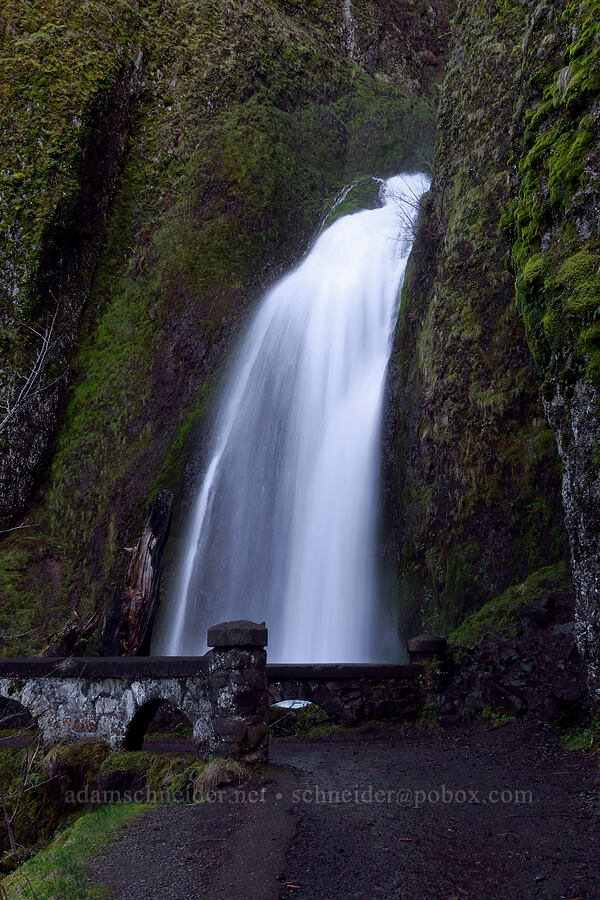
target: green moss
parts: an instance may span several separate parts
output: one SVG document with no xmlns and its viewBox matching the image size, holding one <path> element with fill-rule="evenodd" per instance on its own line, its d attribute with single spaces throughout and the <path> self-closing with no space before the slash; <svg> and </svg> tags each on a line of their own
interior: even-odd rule
<svg viewBox="0 0 600 900">
<path fill-rule="evenodd" d="M 117 3 L 109 15 L 103 4 L 95 2 L 81 4 L 72 0 L 35 0 L 31 3 L 15 3 L 5 10 L 4 25 L 0 34 L 0 74 L 4 89 L 0 98 L 0 125 L 4 136 L 0 153 L 1 184 L 4 201 L 0 215 L 1 276 L 16 284 L 15 302 L 6 294 L 1 298 L 4 308 L 25 317 L 34 312 L 32 292 L 48 235 L 64 217 L 79 189 L 79 167 L 91 135 L 91 119 L 106 93 L 113 87 L 124 67 L 132 62 L 143 25 L 142 17 L 127 3 Z"/>
<path fill-rule="evenodd" d="M 505 715 L 495 712 L 491 707 L 487 706 L 481 712 L 482 718 L 493 728 L 501 727 L 516 721 L 516 717 L 511 715 Z"/>
<path fill-rule="evenodd" d="M 550 191 L 550 199 L 552 203 L 561 203 L 564 208 L 568 209 L 572 197 L 576 190 L 580 187 L 583 175 L 585 159 L 595 143 L 595 125 L 592 117 L 586 116 L 581 120 L 573 133 L 565 133 L 554 136 L 550 143 L 547 139 L 543 142 L 550 151 L 547 161 L 548 169 L 548 183 Z"/>
<path fill-rule="evenodd" d="M 26 636 L 8 641 L 3 652 L 32 652 L 45 646 L 44 633 L 58 632 L 74 608 L 84 622 L 104 607 L 112 584 L 123 580 L 130 557 L 123 548 L 134 544 L 140 534 L 149 500 L 162 487 L 177 488 L 190 446 L 204 427 L 205 414 L 228 349 L 265 284 L 284 266 L 296 260 L 342 186 L 368 172 L 383 176 L 418 163 L 419 154 L 430 154 L 434 136 L 435 86 L 417 86 L 418 70 L 402 34 L 391 27 L 377 77 L 346 54 L 339 41 L 340 12 L 324 5 L 254 0 L 246 4 L 178 0 L 167 5 L 152 2 L 139 13 L 120 3 L 110 22 L 103 5 L 54 2 L 34 5 L 19 27 L 28 40 L 49 23 L 73 21 L 56 34 L 51 54 L 68 82 L 48 82 L 38 115 L 57 125 L 53 165 L 69 165 L 64 177 L 57 171 L 51 193 L 71 196 L 77 189 L 77 164 L 63 153 L 76 117 L 95 104 L 143 46 L 144 84 L 128 146 L 128 157 L 108 221 L 105 249 L 96 268 L 74 355 L 74 375 L 49 475 L 30 515 L 39 526 L 26 560 L 5 570 L 11 631 Z M 44 195 L 45 212 L 26 228 L 41 235 L 44 221 L 57 221 L 45 182 L 33 183 L 39 163 L 33 150 L 26 181 L 15 185 L 11 198 Z M 22 118 L 23 133 L 10 140 L 15 156 L 24 141 L 34 149 L 37 137 Z M 27 251 L 29 278 L 40 247 L 38 238 Z M 53 107 L 52 93 L 65 87 L 64 105 Z M 21 542 L 10 535 L 4 544 L 10 554 Z M 43 39 L 34 59 L 44 66 Z M 41 622 L 40 634 L 30 634 L 32 622 Z M 23 80 L 16 79 L 15 93 L 22 90 Z"/>
<path fill-rule="evenodd" d="M 297 712 L 295 724 L 295 732 L 298 734 L 311 734 L 315 728 L 328 722 L 329 717 L 323 708 L 310 704 L 300 708 Z"/>
<path fill-rule="evenodd" d="M 549 268 L 550 264 L 549 258 L 546 254 L 540 253 L 531 256 L 523 268 L 521 275 L 524 285 L 528 286 L 535 282 L 539 282 L 543 280 Z"/>
<path fill-rule="evenodd" d="M 553 566 L 544 567 L 531 575 L 522 583 L 511 587 L 501 595 L 489 601 L 479 610 L 467 618 L 450 636 L 450 641 L 456 645 L 468 647 L 477 646 L 487 639 L 500 634 L 514 634 L 518 629 L 520 620 L 516 613 L 539 597 L 550 597 L 568 590 L 571 585 L 571 575 L 565 563 L 560 563 Z"/>
<path fill-rule="evenodd" d="M 563 391 L 569 391 L 576 380 L 584 377 L 600 385 L 600 358 L 587 324 L 598 315 L 600 284 L 600 257 L 598 243 L 584 240 L 583 235 L 595 233 L 586 222 L 590 217 L 588 197 L 594 192 L 598 135 L 591 105 L 596 101 L 599 80 L 600 38 L 596 3 L 587 1 L 581 3 L 569 2 L 564 5 L 561 24 L 555 25 L 562 40 L 562 55 L 557 54 L 551 67 L 545 66 L 540 82 L 531 81 L 530 87 L 533 98 L 543 89 L 541 102 L 534 103 L 525 114 L 525 131 L 514 142 L 514 157 L 519 159 L 520 176 L 517 199 L 513 206 L 514 243 L 512 257 L 517 276 L 517 302 L 525 322 L 529 344 L 546 386 L 559 382 Z M 531 60 L 534 71 L 538 62 Z"/>
<path fill-rule="evenodd" d="M 564 333 L 564 318 L 558 311 L 550 310 L 542 318 L 542 322 L 544 337 L 551 349 L 556 347 L 559 343 Z"/>
<path fill-rule="evenodd" d="M 26 537 L 22 534 L 19 541 L 14 541 L 12 546 L 0 546 L 0 595 L 3 599 L 0 609 L 0 652 L 5 653 L 20 632 L 29 632 L 29 636 L 33 638 L 32 644 L 38 643 L 43 626 L 39 620 L 40 612 L 40 599 L 32 583 L 35 579 L 35 556 L 28 550 Z"/>
<path fill-rule="evenodd" d="M 597 251 L 582 250 L 567 259 L 560 268 L 556 276 L 555 282 L 559 288 L 563 288 L 565 294 L 564 305 L 570 311 L 582 315 L 593 311 L 600 307 L 600 256 Z"/>
<path fill-rule="evenodd" d="M 175 785 L 179 781 L 182 772 L 186 771 L 192 758 L 192 754 L 181 755 L 157 754 L 146 751 L 120 751 L 112 753 L 104 759 L 100 771 L 100 777 L 121 773 L 144 774 L 147 786 L 153 791 L 159 792 Z"/>
<path fill-rule="evenodd" d="M 206 767 L 206 761 L 195 760 L 174 778 L 171 786 L 174 794 L 184 796 L 189 796 L 194 793 L 195 783 Z"/>
<path fill-rule="evenodd" d="M 49 781 L 48 770 L 36 753 L 36 746 L 34 742 L 29 746 L 20 749 L 0 748 L 0 782 L 8 815 L 12 817 L 12 826 L 15 839 L 21 847 L 34 847 L 42 845 L 53 835 L 64 813 L 62 802 L 58 792 L 48 788 Z M 0 847 L 6 850 L 8 843 L 5 832 L 0 837 Z"/>
<path fill-rule="evenodd" d="M 328 227 L 341 217 L 352 214 L 364 209 L 376 208 L 381 204 L 380 197 L 381 181 L 370 177 L 366 177 L 352 184 L 349 190 L 345 188 L 341 199 L 334 206 L 332 212 L 328 215 L 323 224 L 323 229 Z"/>
<path fill-rule="evenodd" d="M 141 804 L 115 804 L 97 809 L 81 817 L 69 828 L 59 834 L 50 846 L 33 857 L 1 882 L 7 897 L 25 896 L 29 892 L 41 900 L 53 900 L 59 896 L 62 900 L 85 900 L 89 898 L 106 896 L 103 888 L 89 880 L 91 875 L 88 866 L 89 858 L 100 851 L 104 846 L 117 837 L 120 827 L 130 820 L 148 811 L 149 807 Z"/>
<path fill-rule="evenodd" d="M 105 761 L 110 754 L 110 749 L 105 742 L 82 740 L 60 746 L 55 750 L 56 760 L 53 764 L 53 768 L 58 763 L 59 767 L 76 773 L 82 784 L 89 783 L 96 779 Z"/>
<path fill-rule="evenodd" d="M 571 751 L 586 751 L 593 754 L 598 754 L 600 751 L 600 716 L 596 713 L 592 715 L 589 727 L 573 729 L 562 735 L 561 738 L 564 748 Z"/>
</svg>

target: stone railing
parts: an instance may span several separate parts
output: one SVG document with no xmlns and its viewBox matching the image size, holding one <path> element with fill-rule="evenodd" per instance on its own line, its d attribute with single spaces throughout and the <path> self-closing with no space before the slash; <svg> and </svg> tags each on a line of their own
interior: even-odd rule
<svg viewBox="0 0 600 900">
<path fill-rule="evenodd" d="M 249 621 L 235 621 L 213 626 L 208 632 L 208 643 L 213 649 L 201 657 L 129 657 L 0 659 L 0 729 L 2 725 L 2 697 L 6 708 L 18 704 L 34 717 L 44 742 L 96 739 L 106 741 L 114 748 L 141 749 L 147 728 L 158 709 L 165 702 L 181 710 L 192 724 L 194 741 L 201 756 L 229 756 L 251 761 L 267 761 L 268 751 L 268 710 L 271 703 L 297 699 L 318 703 L 335 720 L 349 723 L 371 718 L 390 718 L 403 721 L 416 717 L 423 702 L 423 667 L 417 663 L 442 654 L 446 642 L 428 635 L 409 642 L 410 665 L 266 665 L 267 628 Z"/>
<path fill-rule="evenodd" d="M 192 723 L 194 740 L 201 755 L 231 756 L 250 760 L 266 760 L 268 751 L 268 698 L 265 673 L 267 629 L 250 622 L 232 622 L 212 627 L 208 634 L 209 643 L 214 649 L 202 657 L 179 658 L 161 657 L 36 658 L 0 660 L 0 696 L 19 703 L 34 717 L 45 743 L 86 738 L 104 740 L 115 748 L 140 749 L 149 723 L 160 706 L 166 701 L 180 709 Z"/>
<path fill-rule="evenodd" d="M 325 664 L 296 665 L 268 664 L 267 672 L 271 702 L 278 703 L 284 700 L 302 700 L 318 704 L 335 720 L 349 724 L 367 719 L 392 718 L 405 721 L 416 718 L 421 704 L 421 680 L 423 673 L 422 667 L 417 665 Z"/>
</svg>

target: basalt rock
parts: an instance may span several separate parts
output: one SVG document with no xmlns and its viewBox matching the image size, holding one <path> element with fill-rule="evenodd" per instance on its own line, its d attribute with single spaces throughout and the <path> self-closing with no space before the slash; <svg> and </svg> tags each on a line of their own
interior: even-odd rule
<svg viewBox="0 0 600 900">
<path fill-rule="evenodd" d="M 487 708 L 498 715 L 525 716 L 543 722 L 550 721 L 565 725 L 585 722 L 589 714 L 589 700 L 586 689 L 586 666 L 576 646 L 573 630 L 564 628 L 574 613 L 575 595 L 573 589 L 556 594 L 548 612 L 549 617 L 522 616 L 515 634 L 500 633 L 483 641 L 482 645 L 469 649 L 450 645 L 442 693 L 437 698 L 442 721 L 454 722 L 457 715 L 468 716 L 480 714 Z"/>
</svg>

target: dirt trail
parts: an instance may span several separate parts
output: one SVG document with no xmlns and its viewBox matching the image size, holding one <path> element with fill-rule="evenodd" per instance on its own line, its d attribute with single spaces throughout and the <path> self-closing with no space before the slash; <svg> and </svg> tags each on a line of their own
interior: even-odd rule
<svg viewBox="0 0 600 900">
<path fill-rule="evenodd" d="M 227 790 L 219 802 L 180 807 L 163 807 L 130 824 L 118 842 L 94 862 L 97 881 L 112 885 L 118 900 L 207 897 L 219 900 L 290 898 L 392 898 L 428 900 L 506 900 L 510 898 L 600 898 L 600 773 L 598 760 L 562 750 L 553 731 L 526 725 L 511 725 L 496 729 L 464 728 L 443 732 L 413 728 L 363 734 L 343 734 L 320 740 L 277 741 L 271 745 L 271 767 L 241 795 Z"/>
</svg>

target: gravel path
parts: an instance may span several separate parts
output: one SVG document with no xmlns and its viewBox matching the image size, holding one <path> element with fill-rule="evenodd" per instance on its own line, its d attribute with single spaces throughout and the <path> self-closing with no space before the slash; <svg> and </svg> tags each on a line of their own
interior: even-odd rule
<svg viewBox="0 0 600 900">
<path fill-rule="evenodd" d="M 227 791 L 220 802 L 181 807 L 163 807 L 130 824 L 122 837 L 94 862 L 97 880 L 112 886 L 117 900 L 208 897 L 217 900 L 289 898 L 392 898 L 428 900 L 516 900 L 532 898 L 600 898 L 600 773 L 597 761 L 578 753 L 564 753 L 553 732 L 521 724 L 489 730 L 479 728 L 433 731 L 415 728 L 360 734 L 344 734 L 321 740 L 285 740 L 271 743 L 271 766 L 247 790 L 257 791 L 250 798 Z"/>
</svg>

